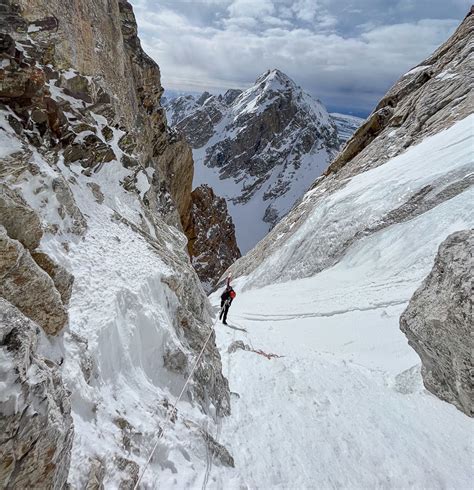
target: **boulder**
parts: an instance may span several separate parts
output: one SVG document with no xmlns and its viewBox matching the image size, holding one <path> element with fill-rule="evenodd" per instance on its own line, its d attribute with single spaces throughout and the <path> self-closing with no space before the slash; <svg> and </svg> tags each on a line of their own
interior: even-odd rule
<svg viewBox="0 0 474 490">
<path fill-rule="evenodd" d="M 473 251 L 474 247 L 474 230 L 466 230 L 451 234 L 440 246 L 432 270 L 419 288 L 414 294 L 400 319 L 400 327 L 407 337 L 410 345 L 416 350 L 422 361 L 422 376 L 426 388 L 440 398 L 454 405 L 470 417 L 474 417 L 474 370 L 472 362 L 472 341 L 471 334 L 473 322 L 473 299 L 472 292 L 474 265 Z"/>
</svg>

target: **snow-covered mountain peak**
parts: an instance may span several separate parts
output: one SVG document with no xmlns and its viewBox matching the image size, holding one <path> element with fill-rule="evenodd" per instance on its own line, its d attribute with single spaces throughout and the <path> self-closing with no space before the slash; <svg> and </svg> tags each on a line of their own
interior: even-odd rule
<svg viewBox="0 0 474 490">
<path fill-rule="evenodd" d="M 226 198 L 229 204 L 229 211 L 235 223 L 238 243 L 242 251 L 246 251 L 267 233 L 272 227 L 293 205 L 310 185 L 325 169 L 339 148 L 340 142 L 334 122 L 323 104 L 306 93 L 292 80 L 279 69 L 265 71 L 246 91 L 232 90 L 218 96 L 211 96 L 207 93 L 195 100 L 195 104 L 177 99 L 167 106 L 170 122 L 183 134 L 194 149 L 195 173 L 194 185 L 210 184 L 217 194 Z M 250 224 L 247 216 L 249 211 L 254 218 Z"/>
<path fill-rule="evenodd" d="M 266 71 L 257 78 L 255 82 L 255 86 L 263 86 L 264 89 L 269 90 L 289 90 L 298 88 L 293 80 L 284 73 L 278 69 L 272 69 Z"/>
</svg>

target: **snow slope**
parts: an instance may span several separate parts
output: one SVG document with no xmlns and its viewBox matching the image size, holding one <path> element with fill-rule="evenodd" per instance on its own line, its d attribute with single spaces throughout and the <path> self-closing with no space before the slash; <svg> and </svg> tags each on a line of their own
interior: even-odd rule
<svg viewBox="0 0 474 490">
<path fill-rule="evenodd" d="M 282 246 L 278 247 L 258 265 L 246 283 L 250 288 L 312 275 L 335 263 L 348 246 L 362 234 L 375 232 L 376 227 L 389 221 L 390 213 L 408 202 L 422 190 L 431 186 L 432 195 L 440 195 L 448 186 L 469 178 L 473 170 L 473 132 L 474 116 L 471 115 L 445 130 L 424 140 L 381 166 L 354 176 L 343 187 L 324 198 L 311 208 L 302 225 L 293 233 L 288 233 Z M 457 221 L 470 223 L 473 219 L 474 209 L 469 205 L 473 190 L 469 187 L 458 196 L 462 201 L 459 214 L 446 215 L 445 221 L 435 223 L 442 228 L 443 240 L 449 234 L 448 230 L 457 225 Z M 307 193 L 299 206 L 303 207 L 320 191 L 316 188 Z M 403 218 L 390 217 L 395 220 Z M 452 205 L 447 202 L 441 205 Z"/>
<path fill-rule="evenodd" d="M 316 229 L 327 242 L 334 232 L 324 219 L 329 210 L 332 223 L 339 222 L 338 233 L 347 226 L 345 216 L 353 220 L 365 215 L 374 220 L 378 212 L 396 207 L 409 188 L 411 192 L 435 179 L 444 177 L 447 184 L 453 172 L 472 174 L 473 122 L 473 115 L 415 146 L 386 164 L 352 178 L 347 185 L 329 197 L 327 207 L 322 210 L 318 207 L 298 231 L 298 241 L 294 236 L 251 274 L 234 280 L 237 295 L 229 314 L 229 327 L 218 325 L 217 333 L 225 374 L 229 377 L 233 415 L 223 423 L 218 439 L 232 450 L 240 473 L 250 488 L 449 488 L 466 489 L 472 486 L 472 461 L 474 456 L 471 420 L 453 406 L 438 399 L 423 388 L 419 359 L 399 329 L 398 320 L 410 297 L 430 270 L 439 244 L 452 232 L 474 226 L 474 193 L 472 187 L 409 220 L 396 223 L 355 241 L 336 264 L 318 273 L 301 270 L 298 278 L 295 261 L 305 262 L 296 252 L 313 239 Z M 226 351 L 234 340 L 241 340 L 255 349 L 284 356 L 270 360 L 254 352 L 239 350 L 231 354 Z M 216 468 L 212 488 L 232 488 Z M 281 264 L 278 277 L 273 270 L 277 262 Z M 283 273 L 290 266 L 292 279 Z M 212 299 L 217 305 L 218 293 Z"/>
</svg>

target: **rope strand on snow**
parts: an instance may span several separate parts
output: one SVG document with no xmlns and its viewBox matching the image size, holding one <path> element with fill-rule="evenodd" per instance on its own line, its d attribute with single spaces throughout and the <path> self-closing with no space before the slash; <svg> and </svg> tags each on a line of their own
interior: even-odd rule
<svg viewBox="0 0 474 490">
<path fill-rule="evenodd" d="M 217 323 L 218 319 L 216 317 L 216 320 L 211 328 L 208 336 L 204 343 L 202 348 L 197 358 L 185 383 L 172 408 L 169 412 L 166 418 L 162 428 L 161 427 L 156 441 L 151 451 L 140 476 L 139 477 L 134 487 L 134 490 L 137 490 L 146 470 L 150 463 L 158 445 L 160 440 L 163 436 L 165 431 L 170 421 L 172 416 L 175 412 L 177 405 L 185 391 L 188 384 L 189 383 L 209 341 Z"/>
</svg>

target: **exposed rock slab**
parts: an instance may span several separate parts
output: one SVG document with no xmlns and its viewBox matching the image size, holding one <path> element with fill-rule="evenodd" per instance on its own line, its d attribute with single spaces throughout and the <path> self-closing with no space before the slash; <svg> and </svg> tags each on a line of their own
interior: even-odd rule
<svg viewBox="0 0 474 490">
<path fill-rule="evenodd" d="M 474 230 L 467 230 L 451 234 L 440 246 L 432 270 L 411 299 L 409 305 L 400 318 L 400 328 L 406 335 L 410 344 L 419 355 L 422 361 L 422 375 L 426 388 L 440 398 L 452 404 L 472 418 L 474 414 L 474 369 L 472 353 L 473 300 L 474 256 Z"/>
<path fill-rule="evenodd" d="M 21 242 L 27 249 L 32 250 L 37 248 L 43 234 L 40 220 L 37 214 L 25 201 L 20 194 L 9 188 L 4 184 L 0 183 L 0 222 L 5 228 L 10 237 Z"/>
</svg>

